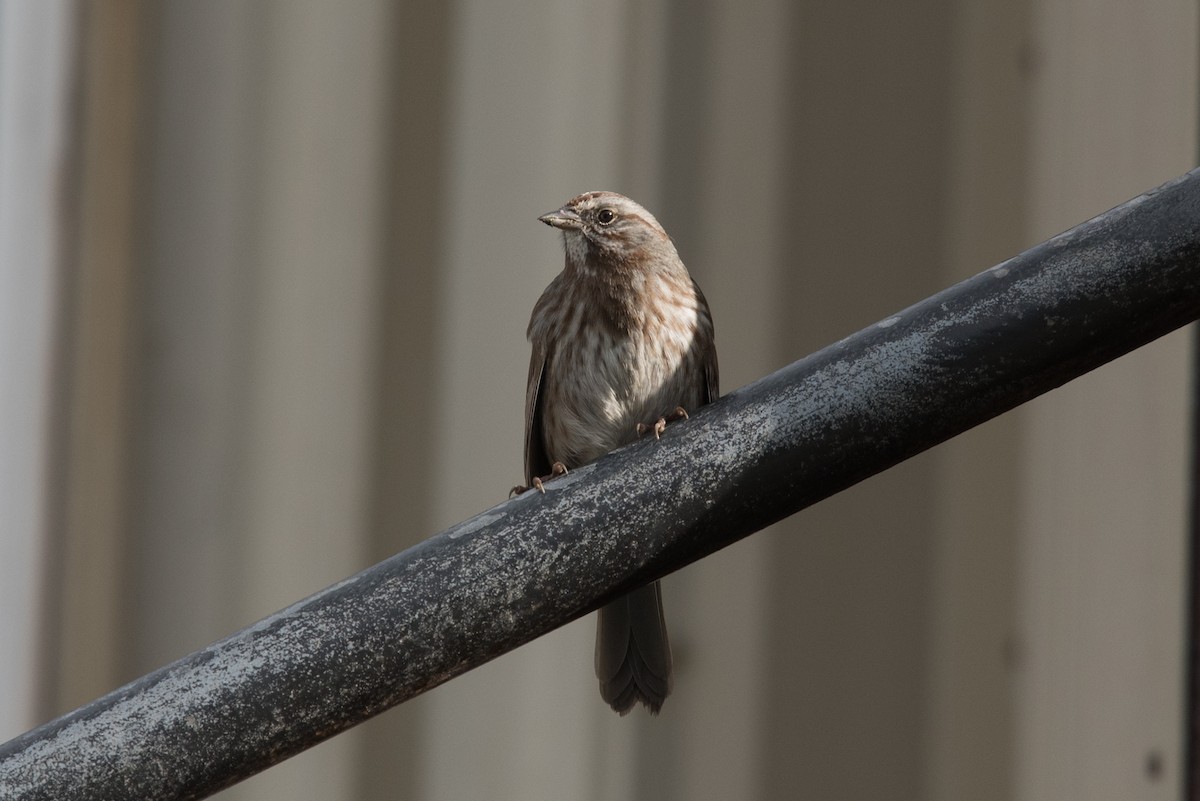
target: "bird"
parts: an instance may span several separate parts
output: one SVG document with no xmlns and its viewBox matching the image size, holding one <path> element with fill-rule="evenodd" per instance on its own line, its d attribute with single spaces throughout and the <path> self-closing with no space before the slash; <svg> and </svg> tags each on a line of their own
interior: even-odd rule
<svg viewBox="0 0 1200 801">
<path fill-rule="evenodd" d="M 525 485 L 513 489 L 545 491 L 545 483 L 650 433 L 659 439 L 668 424 L 718 398 L 718 366 L 712 317 L 706 299 L 684 265 L 671 238 L 651 213 L 630 198 L 611 191 L 584 192 L 538 220 L 562 232 L 565 266 L 536 301 L 526 333 L 531 346 L 525 409 Z M 595 663 L 601 698 L 623 716 L 639 703 L 656 715 L 672 689 L 672 658 L 658 580 L 604 605 L 598 612 Z"/>
</svg>

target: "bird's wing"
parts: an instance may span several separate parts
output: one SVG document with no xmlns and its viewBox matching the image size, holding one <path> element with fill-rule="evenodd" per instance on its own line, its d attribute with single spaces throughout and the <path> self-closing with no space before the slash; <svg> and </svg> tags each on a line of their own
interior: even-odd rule
<svg viewBox="0 0 1200 801">
<path fill-rule="evenodd" d="M 700 306 L 709 322 L 708 339 L 704 361 L 705 395 L 704 404 L 715 402 L 719 396 L 719 375 L 717 351 L 715 344 L 715 335 L 712 328 L 710 311 L 706 300 L 698 284 L 693 280 L 693 287 Z"/>
<path fill-rule="evenodd" d="M 713 403 L 719 398 L 719 374 L 717 352 L 715 345 L 709 347 L 705 365 L 704 375 L 705 373 L 706 388 L 705 403 Z"/>
<path fill-rule="evenodd" d="M 525 414 L 525 480 L 527 486 L 531 484 L 534 478 L 549 475 L 551 467 L 546 451 L 542 431 L 542 408 L 540 392 L 542 380 L 549 355 L 545 346 L 535 342 L 533 344 L 527 382 L 527 390 Z"/>
</svg>

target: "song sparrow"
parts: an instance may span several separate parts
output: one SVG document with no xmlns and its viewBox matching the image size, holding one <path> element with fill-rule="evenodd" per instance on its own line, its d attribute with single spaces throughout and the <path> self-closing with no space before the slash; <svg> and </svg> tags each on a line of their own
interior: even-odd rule
<svg viewBox="0 0 1200 801">
<path fill-rule="evenodd" d="M 565 266 L 536 303 L 527 332 L 532 348 L 526 396 L 525 477 L 527 484 L 544 492 L 543 481 L 591 461 L 651 430 L 657 438 L 668 423 L 718 396 L 718 369 L 711 316 L 703 294 L 688 273 L 668 235 L 654 217 L 634 201 L 613 192 L 589 192 L 576 197 L 561 208 L 538 219 L 563 231 Z M 660 586 L 657 580 L 601 608 L 598 618 L 595 665 L 602 698 L 623 715 L 639 701 L 656 714 L 671 690 L 671 654 L 662 609 Z"/>
</svg>

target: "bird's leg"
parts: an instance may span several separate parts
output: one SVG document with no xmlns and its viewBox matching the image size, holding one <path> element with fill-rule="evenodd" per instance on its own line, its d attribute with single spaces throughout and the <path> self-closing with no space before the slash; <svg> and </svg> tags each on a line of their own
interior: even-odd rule
<svg viewBox="0 0 1200 801">
<path fill-rule="evenodd" d="M 639 438 L 643 436 L 650 431 L 654 431 L 655 439 L 659 439 L 664 431 L 668 423 L 690 418 L 687 412 L 682 406 L 677 406 L 673 411 L 650 424 L 642 423 L 637 423 L 636 430 Z"/>
<path fill-rule="evenodd" d="M 521 494 L 531 489 L 536 489 L 543 494 L 545 493 L 544 482 L 560 476 L 565 475 L 569 472 L 565 465 L 561 462 L 555 461 L 551 467 L 551 471 L 548 475 L 541 477 L 534 477 L 529 486 L 523 485 L 519 485 L 515 486 L 510 490 L 509 497 Z"/>
</svg>

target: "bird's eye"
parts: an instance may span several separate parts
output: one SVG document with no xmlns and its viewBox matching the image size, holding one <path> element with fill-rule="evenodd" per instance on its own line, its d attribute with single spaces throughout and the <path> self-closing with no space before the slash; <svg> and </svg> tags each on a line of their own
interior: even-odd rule
<svg viewBox="0 0 1200 801">
<path fill-rule="evenodd" d="M 616 214 L 611 208 L 603 208 L 597 213 L 596 220 L 602 225 L 610 225 L 616 218 Z"/>
</svg>

